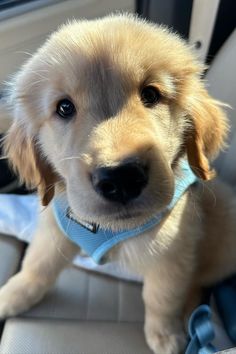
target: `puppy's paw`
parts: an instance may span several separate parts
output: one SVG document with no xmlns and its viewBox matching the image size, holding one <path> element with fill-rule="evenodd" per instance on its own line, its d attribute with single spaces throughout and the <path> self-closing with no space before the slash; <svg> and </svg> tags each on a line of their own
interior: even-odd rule
<svg viewBox="0 0 236 354">
<path fill-rule="evenodd" d="M 23 273 L 19 273 L 10 279 L 0 290 L 0 318 L 1 320 L 11 316 L 14 316 L 29 309 L 32 306 L 41 300 L 41 299 L 48 290 L 49 286 L 33 278 L 28 277 Z"/>
<path fill-rule="evenodd" d="M 178 329 L 178 330 L 165 327 L 165 323 L 163 323 L 163 328 L 156 326 L 145 325 L 145 334 L 147 343 L 151 349 L 155 354 L 182 354 L 186 346 L 187 340 L 186 335 L 182 329 Z"/>
<path fill-rule="evenodd" d="M 152 351 L 156 354 L 179 354 L 183 353 L 184 349 L 186 346 L 186 337 L 184 333 L 175 334 L 163 335 L 162 335 L 158 333 L 154 333 L 146 335 L 146 339 L 148 344 Z"/>
</svg>

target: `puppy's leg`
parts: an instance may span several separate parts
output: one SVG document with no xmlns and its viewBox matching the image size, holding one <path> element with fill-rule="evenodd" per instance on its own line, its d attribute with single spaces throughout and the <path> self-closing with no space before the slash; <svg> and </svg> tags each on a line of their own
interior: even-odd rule
<svg viewBox="0 0 236 354">
<path fill-rule="evenodd" d="M 0 290 L 0 319 L 19 314 L 21 312 L 25 311 L 42 299 L 42 298 L 55 281 L 60 272 L 73 258 L 78 251 L 78 247 L 71 243 L 61 232 L 58 228 L 54 219 L 51 207 L 49 207 L 44 211 L 42 213 L 38 229 L 34 239 L 27 252 L 20 272 L 11 278 Z"/>
<path fill-rule="evenodd" d="M 156 268 L 151 270 L 144 277 L 144 282 L 143 295 L 145 307 L 145 327 L 144 327 L 147 343 L 155 354 L 178 354 L 182 352 L 186 344 L 186 336 L 184 331 L 183 314 L 183 309 L 185 304 L 189 283 L 189 270 L 173 261 L 163 263 Z"/>
</svg>

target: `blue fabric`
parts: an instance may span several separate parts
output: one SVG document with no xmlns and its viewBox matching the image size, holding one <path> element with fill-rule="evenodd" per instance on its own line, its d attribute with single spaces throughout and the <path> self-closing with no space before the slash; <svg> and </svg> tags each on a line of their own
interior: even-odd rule
<svg viewBox="0 0 236 354">
<path fill-rule="evenodd" d="M 65 235 L 82 249 L 90 256 L 91 256 L 96 263 L 103 263 L 105 260 L 105 256 L 110 249 L 119 243 L 129 238 L 137 236 L 159 224 L 164 216 L 171 210 L 186 190 L 191 185 L 196 181 L 196 177 L 190 168 L 186 160 L 183 160 L 181 165 L 182 171 L 182 176 L 176 179 L 175 186 L 175 192 L 172 200 L 165 210 L 161 212 L 144 224 L 136 228 L 128 230 L 124 230 L 119 232 L 114 232 L 110 230 L 94 227 L 93 231 L 89 230 L 81 225 L 80 221 L 72 218 L 74 217 L 68 217 L 68 210 L 69 206 L 66 199 L 56 198 L 53 205 L 55 217 L 60 228 Z M 90 223 L 89 227 L 93 228 Z"/>
<path fill-rule="evenodd" d="M 214 331 L 213 325 L 211 319 L 211 311 L 208 305 L 201 305 L 193 312 L 191 316 L 189 321 L 188 330 L 190 338 L 190 341 L 186 350 L 185 354 L 210 354 L 218 352 L 215 347 L 211 343 L 215 336 Z"/>
<path fill-rule="evenodd" d="M 208 305 L 201 305 L 193 312 L 189 320 L 188 328 L 190 339 L 188 346 L 186 350 L 185 354 L 208 354 L 217 352 L 216 348 L 211 344 L 215 336 L 213 325 L 211 318 L 211 311 Z M 213 288 L 213 293 L 218 311 L 224 325 L 226 331 L 233 343 L 236 343 L 236 276 L 235 276 L 222 282 Z"/>
<path fill-rule="evenodd" d="M 236 275 L 230 279 L 228 279 L 222 283 L 216 286 L 214 290 L 214 294 L 216 305 L 224 325 L 227 333 L 232 342 L 236 344 Z"/>
</svg>

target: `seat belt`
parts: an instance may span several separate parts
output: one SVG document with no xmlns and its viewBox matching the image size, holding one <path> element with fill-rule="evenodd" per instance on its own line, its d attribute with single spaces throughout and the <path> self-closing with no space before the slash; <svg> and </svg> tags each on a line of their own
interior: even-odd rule
<svg viewBox="0 0 236 354">
<path fill-rule="evenodd" d="M 205 62 L 207 56 L 211 41 L 215 23 L 217 15 L 218 8 L 221 0 L 194 0 L 193 3 L 190 23 L 189 38 L 189 43 L 194 46 L 199 59 L 203 62 Z"/>
<path fill-rule="evenodd" d="M 195 309 L 190 317 L 188 325 L 189 341 L 185 354 L 209 354 L 216 353 L 217 349 L 212 343 L 215 337 L 215 333 L 213 323 L 211 318 L 212 314 L 210 306 L 206 303 L 201 305 Z M 218 312 L 221 318 L 227 333 L 232 342 L 236 344 L 236 276 L 224 281 L 213 288 L 212 293 L 215 299 Z"/>
<path fill-rule="evenodd" d="M 207 305 L 203 304 L 198 307 L 192 314 L 189 320 L 188 328 L 188 332 L 190 337 L 190 341 L 187 347 L 185 354 L 210 354 L 218 352 L 216 349 L 211 343 L 215 337 L 214 329 L 213 324 L 211 320 L 211 308 Z"/>
</svg>

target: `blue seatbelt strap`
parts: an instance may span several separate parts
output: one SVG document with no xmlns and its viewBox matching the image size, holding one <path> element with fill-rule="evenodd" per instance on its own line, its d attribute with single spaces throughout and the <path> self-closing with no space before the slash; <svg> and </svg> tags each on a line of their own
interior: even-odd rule
<svg viewBox="0 0 236 354">
<path fill-rule="evenodd" d="M 209 354 L 217 352 L 216 348 L 211 344 L 215 337 L 213 323 L 211 319 L 211 310 L 208 305 L 204 304 L 195 309 L 189 320 L 188 329 L 190 340 L 186 350 L 185 354 Z M 222 282 L 217 285 L 211 290 L 214 297 L 217 309 L 225 328 L 225 330 L 232 342 L 236 344 L 236 275 Z"/>
<path fill-rule="evenodd" d="M 201 305 L 193 312 L 191 316 L 189 321 L 188 330 L 190 338 L 190 341 L 187 347 L 185 354 L 210 354 L 218 352 L 216 349 L 211 343 L 215 336 L 213 325 L 211 318 L 211 311 L 209 305 Z"/>
</svg>

